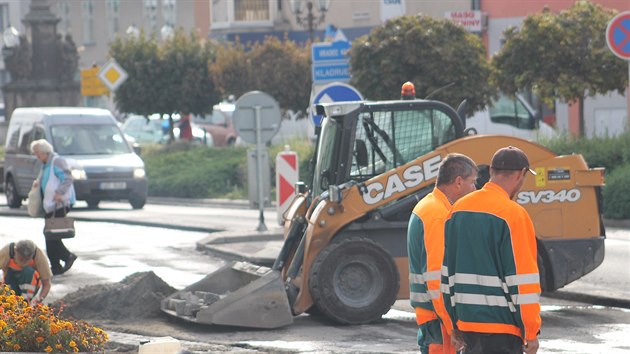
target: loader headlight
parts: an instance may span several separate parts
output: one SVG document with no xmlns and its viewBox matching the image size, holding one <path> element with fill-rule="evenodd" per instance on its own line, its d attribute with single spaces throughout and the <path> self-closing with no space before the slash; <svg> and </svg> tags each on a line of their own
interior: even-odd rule
<svg viewBox="0 0 630 354">
<path fill-rule="evenodd" d="M 73 180 L 83 180 L 87 179 L 87 176 L 85 170 L 79 168 L 75 168 L 71 170 L 71 173 Z"/>
</svg>

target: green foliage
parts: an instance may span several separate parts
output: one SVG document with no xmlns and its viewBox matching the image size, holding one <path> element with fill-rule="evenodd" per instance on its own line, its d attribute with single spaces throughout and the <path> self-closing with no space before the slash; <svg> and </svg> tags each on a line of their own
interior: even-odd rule
<svg viewBox="0 0 630 354">
<path fill-rule="evenodd" d="M 154 113 L 169 114 L 176 112 L 202 114 L 210 111 L 213 104 L 221 100 L 208 71 L 208 66 L 214 56 L 214 50 L 209 44 L 203 45 L 201 40 L 194 34 L 187 36 L 179 28 L 172 37 L 166 41 L 158 42 L 154 36 L 148 38 L 142 31 L 138 38 L 130 37 L 119 37 L 110 45 L 110 55 L 128 72 L 129 77 L 117 91 L 115 97 L 115 102 L 119 111 L 147 115 Z"/>
<path fill-rule="evenodd" d="M 215 59 L 210 65 L 209 72 L 222 96 L 226 97 L 227 95 L 232 94 L 238 97 L 251 90 L 252 82 L 252 69 L 247 57 L 247 53 L 244 46 L 238 41 L 234 42 L 228 42 L 222 45 L 217 46 Z"/>
<path fill-rule="evenodd" d="M 278 102 L 281 108 L 297 111 L 303 110 L 309 104 L 311 84 L 310 61 L 310 53 L 309 48 L 299 47 L 292 41 L 286 39 L 281 41 L 275 37 L 267 37 L 264 42 L 245 47 L 238 42 L 218 47 L 216 51 L 216 60 L 210 65 L 210 72 L 220 91 L 224 95 L 233 94 L 237 97 L 252 90 L 260 90 L 274 97 Z"/>
<path fill-rule="evenodd" d="M 215 148 L 210 149 L 193 145 L 186 142 L 176 142 L 169 145 L 155 145 L 143 150 L 142 155 L 146 168 L 149 184 L 149 196 L 192 198 L 212 198 L 247 199 L 247 147 Z M 289 143 L 292 150 L 297 152 L 300 166 L 300 178 L 310 185 L 309 162 L 315 146 L 304 140 L 294 140 Z M 283 145 L 270 146 L 271 183 L 275 186 L 275 155 L 284 149 Z M 271 197 L 276 197 L 274 192 Z"/>
<path fill-rule="evenodd" d="M 548 148 L 558 154 L 565 155 L 575 153 L 583 155 L 590 167 L 605 167 L 608 174 L 621 165 L 630 163 L 630 131 L 614 137 L 596 137 L 588 139 L 584 138 L 574 138 L 566 136 L 550 140 L 542 143 Z"/>
<path fill-rule="evenodd" d="M 352 76 L 352 84 L 369 99 L 399 99 L 401 86 L 406 81 L 414 82 L 417 98 L 423 98 L 446 85 L 455 84 L 435 94 L 432 98 L 457 107 L 463 99 L 468 99 L 468 114 L 481 109 L 489 103 L 494 93 L 487 84 L 490 73 L 484 47 L 479 37 L 467 32 L 461 27 L 446 19 L 437 19 L 419 15 L 417 16 L 403 16 L 388 21 L 382 26 L 376 28 L 368 35 L 355 40 L 350 51 L 350 60 Z"/>
<path fill-rule="evenodd" d="M 260 90 L 274 97 L 282 108 L 297 111 L 303 110 L 309 105 L 311 87 L 310 54 L 309 48 L 300 48 L 292 41 L 287 40 L 281 41 L 275 37 L 267 37 L 263 43 L 256 43 L 248 54 L 253 74 L 253 85 L 251 89 Z"/>
<path fill-rule="evenodd" d="M 604 189 L 604 217 L 612 219 L 630 219 L 630 164 L 626 164 L 621 166 L 608 175 L 606 179 L 606 185 Z"/>
<path fill-rule="evenodd" d="M 494 85 L 510 95 L 522 89 L 531 89 L 549 105 L 553 105 L 554 100 L 559 99 L 566 101 L 582 101 L 586 94 L 592 96 L 616 90 L 623 95 L 627 82 L 627 63 L 613 55 L 606 45 L 605 32 L 608 23 L 615 13 L 596 4 L 582 0 L 576 2 L 570 9 L 554 14 L 547 10 L 527 17 L 520 29 L 510 28 L 504 33 L 505 43 L 501 50 L 492 60 L 493 74 L 491 79 Z M 581 125 L 580 134 L 583 134 L 583 116 L 580 116 Z"/>
<path fill-rule="evenodd" d="M 195 147 L 184 142 L 171 144 L 163 149 L 152 151 L 143 156 L 146 167 L 149 184 L 149 196 L 156 196 L 190 198 L 220 198 L 236 190 L 246 190 L 246 148 L 239 148 L 210 149 L 203 147 Z"/>
</svg>

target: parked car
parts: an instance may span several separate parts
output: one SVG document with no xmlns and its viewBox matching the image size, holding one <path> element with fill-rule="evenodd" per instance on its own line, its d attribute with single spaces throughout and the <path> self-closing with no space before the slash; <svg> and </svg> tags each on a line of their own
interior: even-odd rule
<svg viewBox="0 0 630 354">
<path fill-rule="evenodd" d="M 137 144 L 158 143 L 167 143 L 169 138 L 168 133 L 168 127 L 169 121 L 168 116 L 162 117 L 158 114 L 153 114 L 148 117 L 138 115 L 131 115 L 126 119 L 121 128 L 125 134 L 131 136 Z M 212 135 L 196 124 L 192 121 L 192 127 L 193 141 L 200 144 L 208 146 L 214 146 L 214 141 Z M 178 124 L 180 120 L 180 115 L 174 113 L 173 118 L 174 127 L 173 131 L 175 138 L 179 139 L 179 131 Z"/>
<path fill-rule="evenodd" d="M 236 104 L 228 102 L 222 102 L 213 106 L 213 110 L 211 114 L 202 116 L 198 115 L 193 115 L 193 123 L 205 130 L 212 136 L 214 142 L 214 146 L 232 146 L 238 143 L 239 140 L 238 133 L 234 128 L 232 119 Z"/>
<path fill-rule="evenodd" d="M 559 134 L 548 124 L 540 120 L 537 113 L 520 94 L 513 97 L 501 95 L 488 108 L 477 112 L 471 117 L 466 120 L 466 127 L 475 129 L 478 134 L 498 134 L 514 136 L 530 140 L 538 140 L 538 138 L 553 138 Z"/>
</svg>

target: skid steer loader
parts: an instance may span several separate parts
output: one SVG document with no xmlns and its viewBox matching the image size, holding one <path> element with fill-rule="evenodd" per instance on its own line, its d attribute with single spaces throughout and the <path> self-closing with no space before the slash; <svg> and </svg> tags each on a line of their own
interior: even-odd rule
<svg viewBox="0 0 630 354">
<path fill-rule="evenodd" d="M 479 166 L 478 188 L 489 179 L 488 166 L 495 150 L 509 145 L 517 146 L 527 154 L 537 176 L 529 175 L 515 199 L 529 211 L 535 225 L 542 287 L 546 291 L 553 291 L 592 271 L 603 261 L 605 232 L 600 214 L 601 188 L 604 183 L 604 169 L 589 168 L 581 155 L 558 156 L 540 145 L 514 137 L 494 135 L 468 135 L 461 115 L 444 103 L 427 100 L 335 103 L 317 106 L 318 113 L 324 116 L 314 160 L 312 185 L 308 190 L 302 183 L 298 186 L 295 199 L 285 214 L 285 242 L 273 266 L 268 268 L 241 262 L 227 266 L 162 301 L 163 312 L 198 323 L 264 328 L 274 328 L 291 324 L 295 315 L 316 312 L 339 324 L 362 324 L 375 321 L 388 311 L 396 299 L 409 299 L 406 233 L 408 219 L 415 204 L 433 189 L 440 161 L 449 153 L 456 152 L 470 156 Z"/>
</svg>

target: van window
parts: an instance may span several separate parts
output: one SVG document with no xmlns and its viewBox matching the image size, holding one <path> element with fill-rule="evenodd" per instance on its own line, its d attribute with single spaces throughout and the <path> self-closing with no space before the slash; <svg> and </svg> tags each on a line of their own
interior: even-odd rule
<svg viewBox="0 0 630 354">
<path fill-rule="evenodd" d="M 20 124 L 15 123 L 17 124 L 9 124 L 9 128 L 7 134 L 7 139 L 5 147 L 5 152 L 16 153 L 17 151 L 20 135 Z"/>
<path fill-rule="evenodd" d="M 130 147 L 120 133 L 119 129 L 114 125 L 96 125 L 92 124 L 86 125 L 76 125 L 59 125 L 51 126 L 51 134 L 54 148 L 60 155 L 83 155 L 114 154 L 125 154 L 130 152 Z"/>
<path fill-rule="evenodd" d="M 530 113 L 520 100 L 503 95 L 489 107 L 489 112 L 491 121 L 497 123 L 510 125 L 522 129 L 527 129 L 531 130 L 536 128 L 536 120 Z"/>
</svg>

